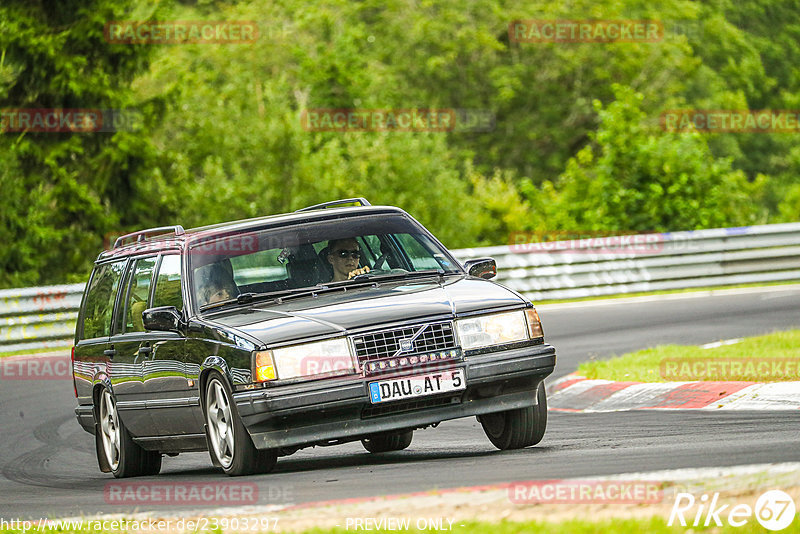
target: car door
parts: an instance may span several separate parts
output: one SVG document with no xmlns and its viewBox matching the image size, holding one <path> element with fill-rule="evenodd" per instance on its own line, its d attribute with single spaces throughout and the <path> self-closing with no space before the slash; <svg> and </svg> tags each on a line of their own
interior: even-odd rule
<svg viewBox="0 0 800 534">
<path fill-rule="evenodd" d="M 147 408 L 148 395 L 145 389 L 144 379 L 150 344 L 150 336 L 143 330 L 141 314 L 148 304 L 153 274 L 158 259 L 156 255 L 132 260 L 126 272 L 124 285 L 115 316 L 110 343 L 115 353 L 112 367 L 114 388 L 117 398 L 117 405 L 120 415 L 128 430 L 136 438 L 156 436 L 157 432 L 154 422 Z"/>
<path fill-rule="evenodd" d="M 186 339 L 183 333 L 158 331 L 148 333 L 151 343 L 151 350 L 149 358 L 145 360 L 144 379 L 145 389 L 148 395 L 148 407 L 161 436 L 182 436 L 201 432 L 191 412 L 191 407 L 197 404 L 199 400 L 196 395 L 192 396 L 185 366 Z M 182 313 L 183 309 L 181 255 L 177 254 L 163 254 L 159 264 L 149 307 L 173 306 Z"/>
</svg>

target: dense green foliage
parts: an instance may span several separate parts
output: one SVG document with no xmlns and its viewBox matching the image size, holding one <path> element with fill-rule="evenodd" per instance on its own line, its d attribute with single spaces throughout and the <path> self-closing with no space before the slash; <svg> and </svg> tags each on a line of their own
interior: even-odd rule
<svg viewBox="0 0 800 534">
<path fill-rule="evenodd" d="M 792 2 L 777 0 L 719 0 L 704 4 L 683 0 L 652 3 L 641 0 L 520 3 L 500 0 L 325 0 L 311 4 L 291 0 L 237 1 L 66 0 L 58 2 L 4 1 L 0 7 L 0 108 L 136 108 L 143 116 L 138 128 L 115 133 L 2 133 L 0 144 L 0 287 L 82 280 L 105 235 L 168 223 L 190 226 L 286 211 L 334 198 L 360 196 L 407 209 L 451 247 L 505 243 L 511 232 L 528 230 L 613 231 L 678 230 L 800 220 L 800 139 L 797 134 L 667 133 L 659 128 L 659 115 L 666 109 L 800 109 L 800 14 Z M 314 132 L 302 128 L 302 111 L 319 108 L 448 108 L 490 110 L 496 117 L 495 128 L 487 132 Z M 256 21 L 261 36 L 252 44 L 130 45 L 106 43 L 102 26 L 110 20 L 196 20 Z M 514 19 L 593 19 L 653 19 L 664 22 L 665 39 L 654 43 L 510 43 L 507 24 Z"/>
</svg>

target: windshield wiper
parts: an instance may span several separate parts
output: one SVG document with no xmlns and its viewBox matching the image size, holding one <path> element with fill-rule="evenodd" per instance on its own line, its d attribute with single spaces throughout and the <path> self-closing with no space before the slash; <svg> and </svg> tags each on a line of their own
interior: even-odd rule
<svg viewBox="0 0 800 534">
<path fill-rule="evenodd" d="M 283 301 L 289 299 L 311 296 L 322 293 L 339 290 L 345 291 L 353 286 L 352 284 L 344 285 L 340 283 L 332 283 L 328 284 L 320 284 L 316 286 L 281 290 L 277 291 L 261 293 L 243 293 L 234 298 L 228 299 L 210 304 L 205 305 L 200 307 L 200 312 L 223 307 L 232 304 L 236 304 L 243 305 L 251 303 L 257 300 L 270 300 Z M 363 281 L 356 286 L 370 285 L 375 283 Z M 346 282 L 351 282 L 354 280 L 350 280 Z"/>
<path fill-rule="evenodd" d="M 200 307 L 200 311 L 205 311 L 210 309 L 214 309 L 226 306 L 232 304 L 246 304 L 252 302 L 257 299 L 276 298 L 293 293 L 297 289 L 288 289 L 278 291 L 262 293 L 257 293 L 249 292 L 240 294 L 236 297 L 204 305 Z"/>
</svg>

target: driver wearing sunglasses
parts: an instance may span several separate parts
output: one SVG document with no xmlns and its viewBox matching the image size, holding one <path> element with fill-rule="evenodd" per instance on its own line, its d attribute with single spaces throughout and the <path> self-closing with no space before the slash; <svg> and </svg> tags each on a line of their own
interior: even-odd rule
<svg viewBox="0 0 800 534">
<path fill-rule="evenodd" d="M 332 266 L 334 275 L 333 276 L 332 282 L 344 281 L 360 274 L 368 273 L 370 270 L 368 266 L 359 269 L 360 255 L 360 248 L 356 240 L 352 238 L 345 239 L 333 240 L 328 243 L 328 261 Z"/>
</svg>

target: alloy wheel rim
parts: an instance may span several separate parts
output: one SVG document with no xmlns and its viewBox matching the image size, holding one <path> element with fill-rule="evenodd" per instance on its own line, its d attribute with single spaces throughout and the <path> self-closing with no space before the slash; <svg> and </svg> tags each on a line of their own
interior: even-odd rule
<svg viewBox="0 0 800 534">
<path fill-rule="evenodd" d="M 217 458 L 224 468 L 228 468 L 233 463 L 234 448 L 233 425 L 231 407 L 222 385 L 218 380 L 214 380 L 208 392 L 206 404 L 206 415 L 211 445 Z"/>
<path fill-rule="evenodd" d="M 119 466 L 120 454 L 120 428 L 118 422 L 118 417 L 114 400 L 109 391 L 104 389 L 100 405 L 100 410 L 101 436 L 107 461 L 112 470 L 116 470 Z"/>
</svg>

